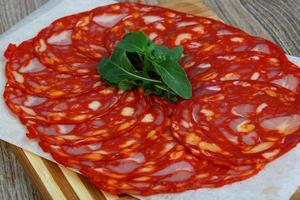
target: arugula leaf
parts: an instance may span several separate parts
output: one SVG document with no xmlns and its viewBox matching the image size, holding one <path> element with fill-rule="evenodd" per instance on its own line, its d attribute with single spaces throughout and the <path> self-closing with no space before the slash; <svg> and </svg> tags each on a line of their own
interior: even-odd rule
<svg viewBox="0 0 300 200">
<path fill-rule="evenodd" d="M 104 66 L 108 66 L 110 61 L 110 58 L 103 58 L 97 65 L 97 71 L 99 75 L 103 75 L 107 73 L 107 71 L 109 68 L 110 67 L 106 67 Z"/>
<path fill-rule="evenodd" d="M 126 53 L 127 52 L 122 49 L 116 48 L 114 52 L 112 53 L 111 60 L 113 60 L 115 63 L 119 63 L 120 66 L 125 69 L 129 71 L 133 71 L 135 69 L 131 63 Z"/>
<path fill-rule="evenodd" d="M 144 57 L 143 62 L 144 65 L 143 70 L 145 73 L 151 73 L 152 69 L 153 71 L 153 66 L 151 62 L 151 60 L 146 57 Z"/>
<path fill-rule="evenodd" d="M 168 88 L 165 84 L 160 85 L 156 84 L 150 84 L 148 85 L 144 85 L 144 93 L 146 96 L 153 95 L 161 96 L 162 97 L 170 100 L 174 102 L 176 102 L 178 100 L 177 95 L 170 90 Z"/>
<path fill-rule="evenodd" d="M 170 59 L 174 61 L 179 61 L 183 54 L 183 50 L 182 46 L 178 46 L 173 48 L 170 50 Z"/>
<path fill-rule="evenodd" d="M 98 66 L 98 71 L 99 71 L 102 78 L 108 82 L 116 86 L 120 83 L 119 82 L 125 79 L 129 78 L 132 80 L 139 80 L 147 82 L 161 83 L 161 81 L 150 78 L 147 74 L 142 72 L 133 70 L 128 67 L 129 64 L 127 63 L 128 59 L 126 55 L 125 55 L 119 63 L 121 64 L 118 64 L 110 59 L 102 59 Z"/>
<path fill-rule="evenodd" d="M 169 88 L 170 88 L 178 95 L 186 99 L 190 98 L 192 96 L 192 92 L 190 83 L 184 71 L 178 63 L 172 60 L 168 60 L 161 63 L 159 64 L 155 62 L 151 62 L 155 68 L 155 69 L 160 75 L 162 79 L 166 84 Z"/>
<path fill-rule="evenodd" d="M 135 81 L 131 80 L 123 79 L 125 80 L 120 81 L 118 85 L 119 88 L 124 91 L 130 90 L 135 88 L 136 86 L 137 88 L 137 83 Z"/>
<path fill-rule="evenodd" d="M 98 65 L 98 72 L 101 76 L 102 80 L 103 79 L 110 84 L 114 86 L 118 86 L 118 83 L 128 77 L 128 74 L 126 73 L 118 67 L 115 67 L 110 58 L 105 58 L 107 59 L 102 59 L 100 63 Z"/>
<path fill-rule="evenodd" d="M 170 49 L 167 46 L 154 44 L 143 32 L 132 32 L 126 34 L 122 40 L 117 45 L 110 57 L 102 59 L 98 64 L 98 72 L 103 80 L 111 85 L 119 88 L 125 91 L 133 89 L 140 86 L 144 88 L 144 95 L 157 95 L 168 99 L 174 102 L 178 101 L 178 96 L 186 99 L 191 97 L 192 92 L 190 83 L 185 72 L 178 63 L 178 62 L 183 55 L 183 50 L 181 46 Z"/>
<path fill-rule="evenodd" d="M 128 52 L 144 52 L 148 45 L 151 41 L 143 32 L 129 32 L 131 33 L 127 33 L 124 37 L 116 46 L 116 47 L 124 50 Z"/>
<path fill-rule="evenodd" d="M 155 45 L 155 48 L 152 53 L 151 58 L 153 60 L 155 60 L 159 62 L 165 61 L 169 56 L 169 50 L 167 46 L 161 45 Z"/>
</svg>

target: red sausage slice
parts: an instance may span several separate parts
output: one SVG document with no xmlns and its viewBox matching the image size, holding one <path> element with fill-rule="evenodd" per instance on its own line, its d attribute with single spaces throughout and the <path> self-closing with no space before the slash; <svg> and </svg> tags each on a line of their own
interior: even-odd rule
<svg viewBox="0 0 300 200">
<path fill-rule="evenodd" d="M 163 132 L 157 132 L 157 137 L 146 146 L 144 148 L 129 155 L 125 158 L 105 162 L 101 162 L 91 163 L 91 165 L 81 164 L 82 169 L 81 170 L 84 174 L 93 176 L 97 174 L 99 175 L 94 179 L 101 182 L 104 177 L 109 178 L 113 178 L 121 180 L 126 180 L 135 178 L 143 176 L 155 171 L 159 168 L 160 165 L 166 165 L 168 162 L 163 162 L 166 156 L 174 151 L 176 146 L 176 143 L 172 137 L 169 128 Z"/>
<path fill-rule="evenodd" d="M 52 98 L 63 97 L 67 97 L 79 95 L 83 93 L 86 93 L 95 88 L 100 89 L 106 87 L 106 84 L 102 83 L 98 75 L 87 75 L 79 77 L 68 74 L 64 74 L 53 70 L 40 63 L 33 53 L 33 45 L 31 40 L 23 42 L 20 46 L 19 45 L 12 55 L 6 65 L 6 74 L 8 79 L 11 84 L 18 88 L 20 88 L 33 95 L 37 95 Z"/>
<path fill-rule="evenodd" d="M 99 7 L 91 11 L 89 15 L 82 17 L 77 23 L 74 28 L 72 35 L 72 39 L 75 47 L 78 51 L 87 56 L 95 60 L 99 60 L 103 57 L 108 56 L 107 51 L 104 47 L 104 43 L 107 43 L 107 39 L 114 43 L 118 41 L 122 38 L 125 33 L 125 28 L 132 30 L 130 31 L 136 30 L 141 27 L 152 22 L 163 19 L 162 13 L 170 15 L 174 15 L 175 12 L 155 6 L 146 5 L 137 3 L 117 3 L 107 6 Z M 117 34 L 116 30 L 120 31 Z"/>
<path fill-rule="evenodd" d="M 120 100 L 122 95 L 117 89 L 113 88 L 106 88 L 102 90 L 95 90 L 88 93 L 77 96 L 76 97 L 66 98 L 49 99 L 45 97 L 42 97 L 30 95 L 21 90 L 14 87 L 8 84 L 5 89 L 4 96 L 5 101 L 10 109 L 21 118 L 29 120 L 34 120 L 41 121 L 49 123 L 79 123 L 91 118 L 93 118 L 105 114 L 121 101 Z"/>
<path fill-rule="evenodd" d="M 202 158 L 212 160 L 217 163 L 242 165 L 252 163 L 266 162 L 274 159 L 286 152 L 296 145 L 297 140 L 291 141 L 287 139 L 287 136 L 298 134 L 300 125 L 299 101 L 297 95 L 283 88 L 273 85 L 265 83 L 252 81 L 245 82 L 241 81 L 226 81 L 218 83 L 204 85 L 194 90 L 194 96 L 191 100 L 182 101 L 176 108 L 172 121 L 173 135 L 178 139 L 194 154 Z"/>
<path fill-rule="evenodd" d="M 40 144 L 56 158 L 60 160 L 60 163 L 64 163 L 65 165 L 75 167 L 79 169 L 85 165 L 90 166 L 101 165 L 96 163 L 99 161 L 120 159 L 127 158 L 141 151 L 156 140 L 159 136 L 170 123 L 169 119 L 165 116 L 167 112 L 160 106 L 156 104 L 152 104 L 152 109 L 144 114 L 143 117 L 137 125 L 136 127 L 113 138 L 102 141 L 96 141 L 90 144 L 78 145 L 72 146 L 68 144 L 58 145 L 51 145 L 47 144 L 47 140 L 42 141 Z M 96 146 L 97 149 L 88 148 L 91 146 Z"/>
<path fill-rule="evenodd" d="M 212 56 L 206 59 L 200 59 L 198 60 L 194 59 L 183 61 L 183 66 L 189 67 L 185 69 L 194 87 L 196 88 L 198 84 L 202 84 L 204 82 L 214 82 L 230 80 L 251 80 L 262 81 L 276 84 L 289 90 L 296 93 L 300 93 L 300 69 L 292 64 L 283 62 L 276 57 L 271 56 L 254 52 L 238 52 L 236 53 L 230 53 L 217 56 Z"/>
<path fill-rule="evenodd" d="M 135 6 L 131 7 L 135 4 L 125 3 L 118 3 L 114 4 L 96 8 L 89 12 L 89 15 L 83 16 L 76 24 L 72 33 L 72 39 L 74 46 L 78 51 L 94 60 L 99 60 L 104 57 L 108 56 L 108 52 L 104 46 L 104 38 L 105 34 L 104 32 L 112 27 L 124 18 L 128 17 L 134 14 L 135 10 Z"/>
<path fill-rule="evenodd" d="M 273 43 L 265 39 L 253 36 L 247 35 L 236 34 L 230 35 L 211 35 L 207 37 L 198 39 L 192 40 L 189 45 L 184 46 L 185 53 L 189 55 L 195 55 L 199 58 L 206 58 L 212 55 L 223 55 L 228 53 L 237 52 L 242 52 L 249 51 L 256 52 L 262 54 L 266 54 L 277 58 L 285 62 L 289 62 L 288 61 L 283 50 L 279 47 Z"/>
<path fill-rule="evenodd" d="M 164 40 L 168 47 L 172 47 L 182 45 L 185 47 L 193 47 L 198 48 L 196 41 L 200 41 L 202 40 L 206 41 L 206 38 L 222 36 L 227 35 L 248 35 L 241 30 L 229 26 L 219 21 L 203 17 L 194 17 L 189 19 L 184 19 L 181 21 L 176 23 L 175 31 L 169 31 L 165 37 Z"/>
<path fill-rule="evenodd" d="M 105 45 L 108 50 L 112 52 L 116 44 L 122 39 L 125 34 L 127 30 L 131 32 L 136 31 L 143 31 L 151 39 L 155 41 L 155 37 L 162 37 L 167 32 L 171 30 L 175 30 L 175 23 L 183 18 L 188 18 L 184 14 L 168 10 L 160 9 L 162 10 L 143 13 L 136 13 L 120 22 L 112 28 L 106 31 L 105 36 L 106 34 L 106 41 Z M 157 42 L 160 43 L 162 42 Z"/>
<path fill-rule="evenodd" d="M 147 111 L 149 102 L 144 98 L 142 91 L 129 92 L 124 95 L 126 95 L 118 105 L 112 110 L 106 114 L 78 124 L 56 124 L 42 123 L 33 121 L 29 121 L 25 122 L 29 131 L 29 136 L 33 137 L 37 137 L 46 142 L 50 144 L 57 145 L 68 145 L 72 146 L 82 144 L 86 144 L 98 142 L 111 139 L 116 137 L 127 132 L 138 124 L 142 120 L 144 115 Z"/>
<path fill-rule="evenodd" d="M 135 180 L 124 180 L 124 181 L 112 178 L 101 181 L 95 180 L 96 174 L 89 179 L 100 189 L 113 194 L 132 194 L 145 196 L 166 193 L 175 193 L 202 188 L 216 188 L 232 183 L 244 180 L 258 173 L 264 166 L 264 164 L 237 166 L 233 166 L 229 168 L 222 167 L 205 160 L 198 160 L 187 152 L 182 156 L 169 164 L 165 167 L 156 172 L 144 177 L 138 178 Z M 151 181 L 152 176 L 156 179 L 161 179 L 158 181 Z"/>
<path fill-rule="evenodd" d="M 35 53 L 41 63 L 57 71 L 71 74 L 76 75 L 97 74 L 96 65 L 97 61 L 92 60 L 78 52 L 74 47 L 71 36 L 73 31 L 73 28 L 80 18 L 89 14 L 90 13 L 80 13 L 82 14 L 73 15 L 61 18 L 55 21 L 49 26 L 44 29 L 38 34 L 34 40 L 34 45 Z"/>
</svg>

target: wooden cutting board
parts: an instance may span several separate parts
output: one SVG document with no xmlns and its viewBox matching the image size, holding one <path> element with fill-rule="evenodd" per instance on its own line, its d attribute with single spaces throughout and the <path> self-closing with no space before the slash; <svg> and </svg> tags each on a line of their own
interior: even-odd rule
<svg viewBox="0 0 300 200">
<path fill-rule="evenodd" d="M 11 147 L 35 185 L 45 200 L 125 200 L 136 199 L 129 196 L 116 196 L 105 193 L 97 189 L 91 184 L 81 175 L 71 171 L 60 165 L 54 163 L 22 149 L 12 145 Z M 199 0 L 174 0 L 160 4 L 160 6 L 196 15 L 220 19 Z M 292 198 L 294 200 L 300 199 L 300 192 L 297 191 Z"/>
</svg>

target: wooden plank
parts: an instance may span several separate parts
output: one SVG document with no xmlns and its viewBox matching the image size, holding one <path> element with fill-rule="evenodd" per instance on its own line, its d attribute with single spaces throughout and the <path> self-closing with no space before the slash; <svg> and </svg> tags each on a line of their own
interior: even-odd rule
<svg viewBox="0 0 300 200">
<path fill-rule="evenodd" d="M 28 154 L 25 154 L 26 151 L 16 146 L 12 145 L 10 147 L 14 153 L 28 175 L 31 178 L 32 182 L 34 185 L 38 190 L 40 194 L 43 199 L 48 200 L 52 199 L 50 194 L 46 188 L 45 184 L 44 183 L 37 172 L 34 169 L 34 163 L 30 162 L 30 160 L 29 159 L 36 156 L 36 155 L 33 154 L 28 152 Z"/>
<path fill-rule="evenodd" d="M 208 17 L 220 20 L 220 19 L 213 11 L 209 10 L 207 6 L 200 0 L 176 0 L 167 2 L 163 3 L 158 4 L 163 7 L 170 8 L 179 11 L 201 16 Z"/>
</svg>

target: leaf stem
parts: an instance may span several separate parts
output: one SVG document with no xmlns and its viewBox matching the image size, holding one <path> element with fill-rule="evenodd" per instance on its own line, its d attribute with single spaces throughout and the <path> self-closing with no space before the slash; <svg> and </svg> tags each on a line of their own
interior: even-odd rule
<svg viewBox="0 0 300 200">
<path fill-rule="evenodd" d="M 157 83 L 162 83 L 162 81 L 158 80 L 145 77 L 135 75 L 135 74 L 128 71 L 121 67 L 117 64 L 114 62 L 110 62 L 124 72 L 132 76 L 133 77 L 138 78 L 136 79 L 141 79 L 147 81 Z"/>
</svg>

